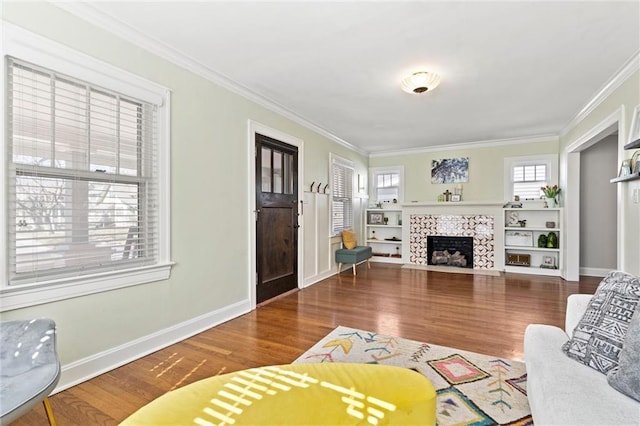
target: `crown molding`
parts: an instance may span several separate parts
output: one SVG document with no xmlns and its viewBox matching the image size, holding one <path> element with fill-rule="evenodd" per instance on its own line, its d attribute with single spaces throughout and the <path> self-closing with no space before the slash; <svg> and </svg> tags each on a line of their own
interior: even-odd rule
<svg viewBox="0 0 640 426">
<path fill-rule="evenodd" d="M 572 120 L 568 122 L 560 132 L 560 136 L 564 136 L 583 120 L 592 112 L 608 97 L 629 78 L 640 69 L 640 51 L 636 51 L 627 61 L 595 94 L 592 98 L 576 115 Z"/>
<path fill-rule="evenodd" d="M 286 118 L 335 142 L 361 155 L 366 157 L 369 153 L 337 136 L 300 115 L 234 81 L 228 77 L 209 68 L 196 60 L 166 44 L 107 14 L 84 2 L 58 2 L 50 1 L 53 5 L 74 15 L 79 18 L 115 35 L 205 79 Z"/>
<path fill-rule="evenodd" d="M 546 134 L 527 137 L 478 141 L 447 145 L 439 145 L 427 147 L 404 149 L 406 150 L 382 151 L 368 154 L 370 158 L 409 155 L 433 152 L 450 151 L 477 148 L 497 147 L 507 145 L 522 144 L 540 142 L 559 141 L 559 136 L 556 134 Z"/>
</svg>

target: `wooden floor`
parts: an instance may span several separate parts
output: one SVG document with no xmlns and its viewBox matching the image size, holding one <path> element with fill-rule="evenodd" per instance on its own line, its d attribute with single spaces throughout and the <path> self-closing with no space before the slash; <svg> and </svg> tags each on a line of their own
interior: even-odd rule
<svg viewBox="0 0 640 426">
<path fill-rule="evenodd" d="M 501 277 L 457 274 L 404 269 L 396 265 L 372 264 L 370 271 L 362 264 L 355 279 L 348 270 L 308 288 L 274 300 L 247 314 L 51 397 L 52 406 L 59 425 L 115 425 L 139 408 L 168 391 L 210 376 L 258 366 L 289 363 L 338 325 L 356 328 L 518 360 L 523 359 L 523 337 L 526 326 L 531 323 L 543 323 L 563 326 L 567 295 L 575 293 L 593 293 L 600 279 L 584 277 L 580 282 L 566 282 L 561 279 L 528 275 L 506 274 Z M 17 421 L 14 425 L 47 425 L 43 407 L 38 407 Z"/>
</svg>

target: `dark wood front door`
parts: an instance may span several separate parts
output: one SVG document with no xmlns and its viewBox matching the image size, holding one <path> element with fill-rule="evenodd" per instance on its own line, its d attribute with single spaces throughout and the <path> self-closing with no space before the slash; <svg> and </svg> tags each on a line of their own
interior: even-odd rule
<svg viewBox="0 0 640 426">
<path fill-rule="evenodd" d="M 297 263 L 298 227 L 298 178 L 297 174 L 298 154 L 296 147 L 256 133 L 255 137 L 256 149 L 256 252 L 257 277 L 256 300 L 259 303 L 298 287 Z"/>
</svg>

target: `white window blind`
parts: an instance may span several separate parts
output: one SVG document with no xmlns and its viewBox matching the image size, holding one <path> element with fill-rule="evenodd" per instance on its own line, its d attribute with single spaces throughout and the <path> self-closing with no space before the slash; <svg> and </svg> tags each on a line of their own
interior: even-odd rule
<svg viewBox="0 0 640 426">
<path fill-rule="evenodd" d="M 375 175 L 376 189 L 376 196 L 377 202 L 390 202 L 395 199 L 398 200 L 399 198 L 400 173 L 380 173 Z"/>
<path fill-rule="evenodd" d="M 158 171 L 156 123 L 157 106 L 9 57 L 7 70 L 8 124 L 8 264 L 10 285 L 45 281 L 64 277 L 119 270 L 154 263 L 158 261 Z"/>
<path fill-rule="evenodd" d="M 541 187 L 548 184 L 548 173 L 546 164 L 527 164 L 525 165 L 514 165 L 512 169 L 513 194 L 519 196 L 521 200 L 532 199 L 539 199 L 542 194 Z"/>
<path fill-rule="evenodd" d="M 343 230 L 353 228 L 353 168 L 346 165 L 338 161 L 332 161 L 332 235 L 339 235 Z"/>
</svg>

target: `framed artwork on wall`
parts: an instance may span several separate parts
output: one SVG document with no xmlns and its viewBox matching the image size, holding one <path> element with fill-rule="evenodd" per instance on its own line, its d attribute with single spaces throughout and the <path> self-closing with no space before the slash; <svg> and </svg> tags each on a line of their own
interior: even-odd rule
<svg viewBox="0 0 640 426">
<path fill-rule="evenodd" d="M 431 165 L 431 183 L 436 184 L 444 184 L 468 182 L 469 178 L 469 157 L 461 157 L 459 158 L 453 158 L 432 160 Z"/>
</svg>

